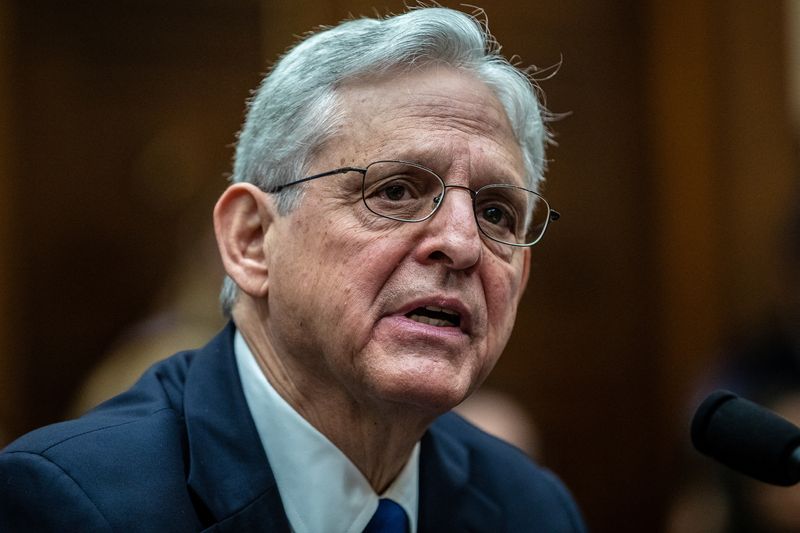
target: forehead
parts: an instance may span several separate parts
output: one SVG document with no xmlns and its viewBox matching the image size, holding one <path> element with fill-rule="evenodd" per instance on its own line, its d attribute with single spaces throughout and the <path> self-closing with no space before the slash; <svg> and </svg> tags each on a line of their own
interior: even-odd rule
<svg viewBox="0 0 800 533">
<path fill-rule="evenodd" d="M 456 167 L 472 175 L 491 174 L 522 181 L 524 175 L 521 151 L 504 109 L 490 88 L 472 75 L 446 67 L 431 67 L 426 69 L 351 82 L 340 88 L 338 93 L 344 114 L 344 127 L 333 143 L 338 151 L 338 164 L 364 165 L 377 159 L 399 159 L 412 160 L 444 173 Z"/>
</svg>

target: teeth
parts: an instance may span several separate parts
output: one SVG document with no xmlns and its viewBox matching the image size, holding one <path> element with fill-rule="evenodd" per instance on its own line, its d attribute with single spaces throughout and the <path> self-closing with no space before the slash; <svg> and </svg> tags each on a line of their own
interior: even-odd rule
<svg viewBox="0 0 800 533">
<path fill-rule="evenodd" d="M 415 314 L 411 314 L 410 318 L 418 322 L 434 326 L 443 327 L 452 326 L 453 324 L 448 321 L 425 316 Z"/>
<path fill-rule="evenodd" d="M 433 305 L 428 305 L 423 307 L 424 313 L 412 312 L 406 315 L 408 318 L 424 324 L 440 327 L 455 327 L 459 325 L 460 321 L 460 314 L 452 310 Z M 419 307 L 416 311 L 420 311 Z"/>
<path fill-rule="evenodd" d="M 423 307 L 426 309 L 432 311 L 444 313 L 451 316 L 457 317 L 459 316 L 457 312 L 447 309 L 436 306 L 429 306 L 431 305 Z"/>
</svg>

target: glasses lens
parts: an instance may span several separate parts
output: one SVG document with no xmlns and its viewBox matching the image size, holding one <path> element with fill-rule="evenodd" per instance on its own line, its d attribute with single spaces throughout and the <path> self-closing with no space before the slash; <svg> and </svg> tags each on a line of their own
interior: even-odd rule
<svg viewBox="0 0 800 533">
<path fill-rule="evenodd" d="M 431 171 L 408 163 L 392 161 L 380 161 L 369 165 L 364 176 L 363 191 L 363 198 L 368 209 L 378 215 L 401 221 L 419 221 L 425 219 L 434 211 L 444 192 L 443 182 Z"/>
<path fill-rule="evenodd" d="M 537 194 L 516 186 L 499 184 L 486 186 L 480 189 L 475 197 L 476 219 L 481 230 L 491 238 L 504 243 L 515 245 L 531 245 L 538 241 L 543 234 L 547 224 L 550 210 L 545 200 Z"/>
</svg>

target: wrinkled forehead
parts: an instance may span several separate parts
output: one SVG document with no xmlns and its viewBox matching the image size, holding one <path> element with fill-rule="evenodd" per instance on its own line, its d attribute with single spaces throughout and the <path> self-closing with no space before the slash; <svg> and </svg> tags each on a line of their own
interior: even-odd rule
<svg viewBox="0 0 800 533">
<path fill-rule="evenodd" d="M 383 126 L 408 120 L 423 121 L 423 125 L 434 125 L 451 126 L 467 134 L 500 136 L 516 144 L 512 128 L 504 109 L 492 90 L 483 82 L 470 73 L 443 66 L 431 66 L 407 72 L 392 72 L 377 76 L 352 80 L 340 86 L 337 91 L 341 99 L 346 117 L 353 122 L 379 129 Z"/>
<path fill-rule="evenodd" d="M 379 76 L 353 80 L 339 87 L 337 92 L 342 109 L 344 126 L 340 132 L 341 139 L 354 153 L 354 162 L 366 163 L 369 158 L 378 157 L 413 160 L 441 171 L 443 165 L 467 157 L 471 164 L 502 166 L 502 174 L 518 176 L 524 182 L 522 152 L 504 108 L 490 87 L 472 74 L 451 68 L 437 66 L 401 73 L 390 73 Z"/>
</svg>

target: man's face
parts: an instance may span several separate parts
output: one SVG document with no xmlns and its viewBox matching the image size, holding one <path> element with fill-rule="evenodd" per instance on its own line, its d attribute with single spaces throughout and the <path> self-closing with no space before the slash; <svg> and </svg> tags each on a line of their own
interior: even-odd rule
<svg viewBox="0 0 800 533">
<path fill-rule="evenodd" d="M 325 177 L 309 183 L 299 207 L 273 222 L 266 240 L 269 258 L 268 316 L 266 326 L 278 357 L 285 363 L 301 393 L 319 398 L 343 392 L 357 404 L 400 403 L 436 413 L 457 405 L 482 382 L 496 362 L 508 340 L 527 275 L 529 251 L 484 240 L 475 223 L 469 192 L 449 188 L 443 203 L 432 219 L 417 223 L 403 223 L 381 218 L 367 210 L 361 199 L 361 173 Z M 345 113 L 343 130 L 314 158 L 311 174 L 346 166 L 363 167 L 376 160 L 394 159 L 416 162 L 437 172 L 447 184 L 476 188 L 489 183 L 525 184 L 521 153 L 500 103 L 482 82 L 451 69 L 440 68 L 349 84 L 340 90 Z M 454 315 L 457 320 L 436 320 Z"/>
</svg>

